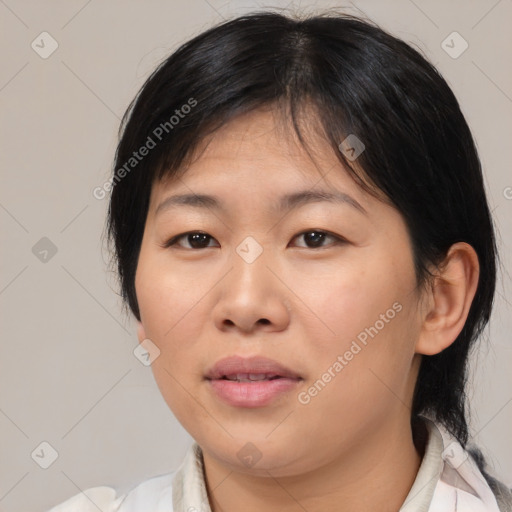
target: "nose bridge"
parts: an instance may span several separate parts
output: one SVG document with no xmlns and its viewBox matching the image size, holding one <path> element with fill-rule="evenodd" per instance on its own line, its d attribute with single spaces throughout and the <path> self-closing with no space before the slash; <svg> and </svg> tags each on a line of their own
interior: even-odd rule
<svg viewBox="0 0 512 512">
<path fill-rule="evenodd" d="M 251 265 L 258 260 L 266 259 L 269 251 L 268 246 L 265 251 L 263 244 L 264 242 L 260 236 L 260 243 L 253 235 L 248 235 L 241 241 L 235 249 L 235 252 L 240 259 L 247 265 Z"/>
<path fill-rule="evenodd" d="M 248 235 L 236 247 L 230 258 L 233 271 L 231 287 L 239 293 L 246 295 L 255 293 L 260 294 L 269 286 L 268 280 L 269 274 L 267 267 L 269 260 L 269 249 L 264 247 L 254 236 Z"/>
</svg>

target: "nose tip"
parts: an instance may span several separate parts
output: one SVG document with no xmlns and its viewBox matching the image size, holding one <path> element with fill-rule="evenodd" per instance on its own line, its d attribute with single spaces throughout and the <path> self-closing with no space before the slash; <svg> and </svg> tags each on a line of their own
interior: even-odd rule
<svg viewBox="0 0 512 512">
<path fill-rule="evenodd" d="M 289 322 L 290 310 L 286 294 L 286 290 L 268 269 L 264 261 L 258 258 L 251 263 L 247 263 L 242 257 L 232 270 L 220 284 L 218 300 L 214 310 L 214 316 L 217 327 L 222 330 L 228 330 L 239 329 L 245 333 L 250 333 L 260 329 L 267 331 L 285 329 Z"/>
</svg>

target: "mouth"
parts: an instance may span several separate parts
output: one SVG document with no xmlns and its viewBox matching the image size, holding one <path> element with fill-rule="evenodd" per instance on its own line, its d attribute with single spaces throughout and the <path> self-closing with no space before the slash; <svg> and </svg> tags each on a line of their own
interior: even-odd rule
<svg viewBox="0 0 512 512">
<path fill-rule="evenodd" d="M 206 372 L 205 380 L 225 380 L 243 382 L 254 382 L 274 380 L 284 378 L 294 380 L 302 380 L 300 375 L 276 361 L 259 356 L 246 358 L 239 356 L 231 356 L 220 360 L 216 363 Z"/>
<path fill-rule="evenodd" d="M 225 403 L 233 407 L 250 408 L 264 407 L 272 404 L 277 397 L 285 395 L 295 389 L 298 383 L 303 380 L 299 375 L 276 361 L 261 357 L 245 358 L 233 356 L 219 361 L 207 372 L 205 378 L 210 384 L 210 388 L 216 397 Z"/>
</svg>

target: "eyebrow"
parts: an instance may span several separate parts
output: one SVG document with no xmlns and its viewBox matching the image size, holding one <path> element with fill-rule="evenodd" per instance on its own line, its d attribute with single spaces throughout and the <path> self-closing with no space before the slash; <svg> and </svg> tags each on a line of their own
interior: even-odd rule
<svg viewBox="0 0 512 512">
<path fill-rule="evenodd" d="M 288 212 L 292 210 L 311 203 L 326 202 L 349 205 L 365 215 L 368 213 L 359 202 L 349 195 L 345 193 L 337 191 L 333 192 L 320 190 L 304 190 L 282 196 L 275 207 L 278 213 Z M 165 211 L 178 206 L 184 206 L 222 211 L 224 209 L 220 200 L 215 196 L 203 194 L 192 194 L 185 194 L 169 196 L 160 203 L 156 209 L 155 216 Z"/>
</svg>

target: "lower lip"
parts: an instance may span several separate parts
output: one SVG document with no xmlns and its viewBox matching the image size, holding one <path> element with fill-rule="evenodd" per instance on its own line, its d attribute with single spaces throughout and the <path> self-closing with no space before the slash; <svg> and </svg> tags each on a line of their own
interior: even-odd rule
<svg viewBox="0 0 512 512">
<path fill-rule="evenodd" d="M 240 382 L 221 379 L 209 380 L 210 385 L 217 396 L 230 405 L 237 407 L 255 408 L 269 405 L 277 396 L 290 391 L 296 387 L 300 380 L 287 378 L 278 378 L 280 379 L 246 382 Z"/>
</svg>

